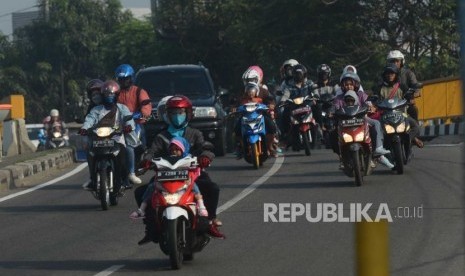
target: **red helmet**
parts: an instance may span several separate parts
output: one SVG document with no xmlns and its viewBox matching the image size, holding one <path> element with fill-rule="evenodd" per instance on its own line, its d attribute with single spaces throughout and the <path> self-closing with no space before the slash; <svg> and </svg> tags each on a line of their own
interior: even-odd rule
<svg viewBox="0 0 465 276">
<path fill-rule="evenodd" d="M 111 103 L 116 103 L 116 97 L 120 90 L 120 86 L 119 85 L 116 81 L 110 80 L 105 82 L 104 82 L 101 88 L 101 91 L 103 95 L 104 103 L 110 104 Z"/>
<path fill-rule="evenodd" d="M 166 113 L 168 114 L 167 118 L 169 122 L 177 128 L 185 127 L 192 118 L 193 116 L 193 109 L 192 102 L 186 96 L 180 95 L 176 95 L 172 97 L 166 102 Z M 186 114 L 186 118 L 184 122 L 175 124 L 171 119 L 171 116 L 169 115 L 171 110 L 175 109 L 179 109 L 181 108 L 185 109 Z"/>
</svg>

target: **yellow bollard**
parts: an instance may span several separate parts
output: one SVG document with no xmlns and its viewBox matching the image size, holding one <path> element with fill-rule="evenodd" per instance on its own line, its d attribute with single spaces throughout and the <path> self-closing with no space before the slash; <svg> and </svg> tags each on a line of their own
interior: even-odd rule
<svg viewBox="0 0 465 276">
<path fill-rule="evenodd" d="M 385 276 L 389 275 L 389 251 L 388 224 L 387 220 L 382 220 L 378 222 L 368 222 L 364 221 L 356 223 L 356 256 L 357 276 Z"/>
</svg>

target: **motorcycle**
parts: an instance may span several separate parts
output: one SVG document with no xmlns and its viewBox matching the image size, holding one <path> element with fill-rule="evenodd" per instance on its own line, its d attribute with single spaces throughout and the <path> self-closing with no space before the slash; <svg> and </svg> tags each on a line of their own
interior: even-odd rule
<svg viewBox="0 0 465 276">
<path fill-rule="evenodd" d="M 155 171 L 154 183 L 155 185 L 155 190 L 152 195 L 151 201 L 155 211 L 155 223 L 159 234 L 159 246 L 163 253 L 169 256 L 172 269 L 180 269 L 184 261 L 192 260 L 194 252 L 199 252 L 210 242 L 210 237 L 207 235 L 209 224 L 208 218 L 200 216 L 195 201 L 193 189 L 196 180 L 200 174 L 201 169 L 197 161 L 197 157 L 188 156 L 182 159 L 176 158 L 156 158 L 152 159 L 152 167 Z"/>
<path fill-rule="evenodd" d="M 344 166 L 343 172 L 350 177 L 355 177 L 355 184 L 360 187 L 364 181 L 363 177 L 371 174 L 372 169 L 370 165 L 372 158 L 372 151 L 371 138 L 369 132 L 369 127 L 365 117 L 368 111 L 367 107 L 361 107 L 357 105 L 352 106 L 347 106 L 340 109 L 335 112 L 335 115 L 338 120 L 338 132 L 340 152 Z"/>
<path fill-rule="evenodd" d="M 289 134 L 292 140 L 291 144 L 294 151 L 298 151 L 303 148 L 307 156 L 311 155 L 310 149 L 314 139 L 313 139 L 316 128 L 316 124 L 312 111 L 311 106 L 311 102 L 316 99 L 307 96 L 302 97 L 297 97 L 293 99 L 289 99 L 284 103 L 280 105 L 280 107 L 285 106 L 289 109 L 290 113 L 290 123 L 291 125 L 290 134 Z"/>
<path fill-rule="evenodd" d="M 263 113 L 267 111 L 268 109 L 266 105 L 260 103 L 250 102 L 238 107 L 236 112 L 232 115 L 241 115 L 241 129 L 242 137 L 241 142 L 244 159 L 249 163 L 253 164 L 254 168 L 257 169 L 265 162 L 268 157 L 266 134 L 264 117 Z"/>
<path fill-rule="evenodd" d="M 112 127 L 98 127 L 91 129 L 89 135 L 92 141 L 89 153 L 94 159 L 94 170 L 92 179 L 96 180 L 96 186 L 95 190 L 91 191 L 95 198 L 100 201 L 101 206 L 103 210 L 108 210 L 109 206 L 110 205 L 114 206 L 118 204 L 118 198 L 124 195 L 124 190 L 120 185 L 116 185 L 114 180 L 115 174 L 115 157 L 119 154 L 120 148 L 117 142 L 111 138 L 114 136 L 123 134 L 119 130 Z"/>
<path fill-rule="evenodd" d="M 334 115 L 335 109 L 333 103 L 336 96 L 327 92 L 326 94 L 321 95 L 317 102 L 321 106 L 322 122 L 322 139 L 326 149 L 330 149 L 331 147 L 330 137 L 330 133 L 335 130 L 336 124 L 334 119 Z"/>
<path fill-rule="evenodd" d="M 50 130 L 50 136 L 52 137 L 48 137 L 48 140 L 46 146 L 47 149 L 52 149 L 59 148 L 67 146 L 69 139 L 68 135 L 63 134 L 62 130 L 61 125 L 57 125 L 53 124 L 51 132 Z"/>
<path fill-rule="evenodd" d="M 396 172 L 399 174 L 403 174 L 404 170 L 404 164 L 406 166 L 412 155 L 412 144 L 409 133 L 410 127 L 405 112 L 406 108 L 409 103 L 409 98 L 412 97 L 415 90 L 409 89 L 405 94 L 404 99 L 395 98 L 389 99 L 384 99 L 375 105 L 383 112 L 380 120 L 384 133 L 384 148 L 391 150 L 391 156 L 390 161 L 394 163 Z"/>
</svg>

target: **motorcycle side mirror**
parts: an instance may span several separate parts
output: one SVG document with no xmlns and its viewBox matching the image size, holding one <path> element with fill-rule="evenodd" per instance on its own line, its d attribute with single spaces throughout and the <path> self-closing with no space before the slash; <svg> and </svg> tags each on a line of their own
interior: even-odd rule
<svg viewBox="0 0 465 276">
<path fill-rule="evenodd" d="M 379 96 L 377 95 L 372 95 L 368 97 L 367 100 L 368 101 L 372 101 L 370 102 L 377 103 L 379 100 Z"/>
</svg>

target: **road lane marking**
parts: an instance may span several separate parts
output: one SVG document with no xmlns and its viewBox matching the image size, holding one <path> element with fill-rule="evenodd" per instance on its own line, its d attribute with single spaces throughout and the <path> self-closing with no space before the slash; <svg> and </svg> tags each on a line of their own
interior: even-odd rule
<svg viewBox="0 0 465 276">
<path fill-rule="evenodd" d="M 82 163 L 84 164 L 81 164 L 71 171 L 57 178 L 51 180 L 47 182 L 33 187 L 23 191 L 19 192 L 0 198 L 0 202 L 1 202 L 20 196 L 34 191 L 53 184 L 76 174 L 83 170 L 83 169 L 87 167 L 87 163 Z"/>
<path fill-rule="evenodd" d="M 99 273 L 98 273 L 93 276 L 107 276 L 115 272 L 125 266 L 123 265 L 116 265 L 112 266 Z"/>
<path fill-rule="evenodd" d="M 244 198 L 250 194 L 257 188 L 264 183 L 279 170 L 282 165 L 284 161 L 284 156 L 279 156 L 281 157 L 276 158 L 274 163 L 273 166 L 269 169 L 267 173 L 262 176 L 246 188 L 240 193 L 222 205 L 217 209 L 217 214 L 219 214 L 224 211 L 228 209 Z"/>
</svg>

